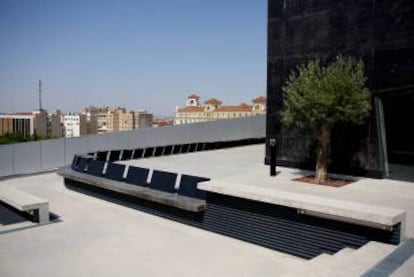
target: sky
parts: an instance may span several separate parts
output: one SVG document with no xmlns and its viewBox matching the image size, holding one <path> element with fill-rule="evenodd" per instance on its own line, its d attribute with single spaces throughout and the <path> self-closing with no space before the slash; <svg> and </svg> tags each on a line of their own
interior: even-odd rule
<svg viewBox="0 0 414 277">
<path fill-rule="evenodd" d="M 43 79 L 43 107 L 49 110 L 80 111 L 86 106 L 120 106 L 130 109 L 146 109 L 157 115 L 172 115 L 176 106 L 184 106 L 188 95 L 194 92 L 200 96 L 202 101 L 212 97 L 218 98 L 226 104 L 237 104 L 250 101 L 260 95 L 265 95 L 266 81 L 266 29 L 267 0 L 109 0 L 0 0 L 0 112 L 32 111 L 38 108 L 38 80 Z"/>
</svg>

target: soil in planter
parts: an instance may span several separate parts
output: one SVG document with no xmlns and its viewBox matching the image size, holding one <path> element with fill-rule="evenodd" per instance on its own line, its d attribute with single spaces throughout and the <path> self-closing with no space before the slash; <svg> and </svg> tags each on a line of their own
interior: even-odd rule
<svg viewBox="0 0 414 277">
<path fill-rule="evenodd" d="M 314 175 L 307 175 L 309 176 L 305 176 L 298 178 L 292 180 L 297 181 L 299 181 L 311 184 L 321 185 L 335 187 L 341 187 L 349 184 L 355 181 L 351 180 L 332 178 L 329 177 L 323 182 L 318 183 L 315 179 Z"/>
</svg>

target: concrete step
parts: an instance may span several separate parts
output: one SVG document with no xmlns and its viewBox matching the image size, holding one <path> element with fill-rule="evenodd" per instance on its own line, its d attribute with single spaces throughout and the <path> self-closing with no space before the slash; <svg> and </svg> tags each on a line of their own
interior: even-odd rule
<svg viewBox="0 0 414 277">
<path fill-rule="evenodd" d="M 334 258 L 335 256 L 335 259 L 341 259 L 345 256 L 349 255 L 355 251 L 355 249 L 350 248 L 346 247 L 342 249 L 333 255 Z"/>
<path fill-rule="evenodd" d="M 335 267 L 341 260 L 343 256 L 350 255 L 354 250 L 350 248 L 345 248 L 332 255 L 324 253 L 319 255 L 308 262 L 308 265 L 311 267 L 312 271 L 317 273 L 326 271 L 327 269 Z"/>
<path fill-rule="evenodd" d="M 378 262 L 394 250 L 396 246 L 372 241 L 358 249 L 345 248 L 333 255 L 323 254 L 316 257 L 308 262 L 311 271 L 315 272 L 317 276 L 325 277 L 332 276 L 341 276 L 346 277 L 359 276 Z"/>
</svg>

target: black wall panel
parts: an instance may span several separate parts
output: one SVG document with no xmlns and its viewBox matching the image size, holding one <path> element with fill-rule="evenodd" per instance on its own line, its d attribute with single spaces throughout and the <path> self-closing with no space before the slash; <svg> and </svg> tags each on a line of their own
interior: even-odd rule
<svg viewBox="0 0 414 277">
<path fill-rule="evenodd" d="M 408 90 L 414 95 L 414 0 L 368 0 L 352 1 L 340 0 L 336 1 L 320 0 L 268 0 L 268 44 L 267 93 L 268 97 L 267 116 L 267 138 L 276 137 L 278 141 L 278 164 L 289 164 L 309 168 L 313 167 L 314 144 L 311 132 L 297 136 L 299 131 L 284 128 L 281 123 L 279 111 L 283 105 L 282 87 L 285 83 L 291 71 L 299 64 L 316 57 L 325 62 L 333 60 L 337 54 L 349 55 L 363 59 L 366 65 L 367 84 L 374 96 L 389 95 Z M 384 172 L 380 159 L 380 148 L 374 106 L 371 116 L 365 126 L 340 126 L 333 138 L 333 162 L 330 168 L 337 172 L 362 174 L 371 173 L 382 176 Z M 269 148 L 267 148 L 265 161 L 269 162 Z M 288 145 L 301 145 L 296 148 Z M 384 102 L 387 98 L 381 98 Z"/>
</svg>

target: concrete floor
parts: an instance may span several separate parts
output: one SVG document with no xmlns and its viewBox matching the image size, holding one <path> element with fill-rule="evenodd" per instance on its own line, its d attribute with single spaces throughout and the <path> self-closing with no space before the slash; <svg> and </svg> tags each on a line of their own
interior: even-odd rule
<svg viewBox="0 0 414 277">
<path fill-rule="evenodd" d="M 317 276 L 310 268 L 307 261 L 285 254 L 147 214 L 119 205 L 66 189 L 61 178 L 55 172 L 0 181 L 0 186 L 14 186 L 50 201 L 50 211 L 60 216 L 61 222 L 17 231 L 0 234 L 0 277 L 47 276 L 217 276 Z M 268 177 L 268 167 L 263 166 L 263 145 L 252 146 L 130 161 L 125 163 L 158 169 L 199 175 L 226 181 L 326 196 L 334 198 L 407 209 L 408 215 L 408 235 L 414 237 L 414 184 L 400 181 L 361 179 L 350 185 L 340 188 L 332 188 L 295 182 L 290 179 L 304 172 L 280 167 L 281 173 L 276 177 Z"/>
<path fill-rule="evenodd" d="M 147 214 L 112 203 L 66 189 L 61 178 L 54 173 L 0 181 L 0 186 L 14 186 L 38 196 L 50 200 L 50 210 L 60 216 L 61 222 L 2 234 L 0 236 L 0 276 L 5 277 L 83 276 L 135 276 L 274 276 L 275 271 L 284 276 L 295 276 L 294 272 L 302 275 L 304 261 L 298 258 L 171 221 Z"/>
</svg>

